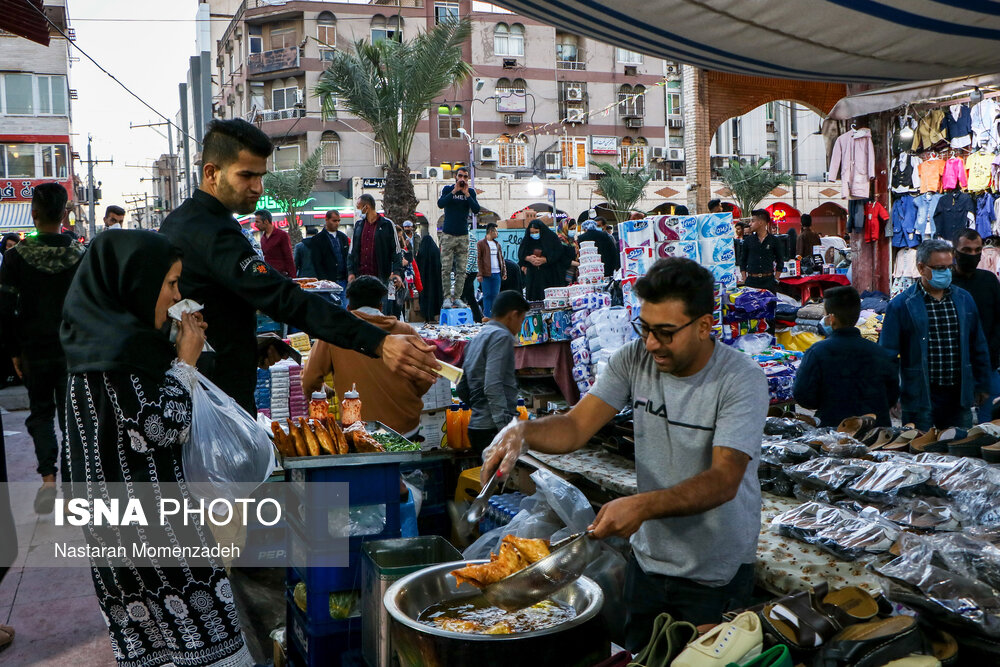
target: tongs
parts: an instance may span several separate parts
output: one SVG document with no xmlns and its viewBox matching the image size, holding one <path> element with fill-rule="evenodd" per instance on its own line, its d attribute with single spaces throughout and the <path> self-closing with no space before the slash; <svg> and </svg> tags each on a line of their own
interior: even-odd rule
<svg viewBox="0 0 1000 667">
<path fill-rule="evenodd" d="M 483 589 L 483 594 L 490 603 L 508 612 L 516 611 L 531 606 L 549 598 L 561 589 L 579 578 L 589 561 L 589 542 L 592 537 L 592 530 L 587 530 L 567 537 L 550 545 L 550 554 L 525 568 Z"/>
<path fill-rule="evenodd" d="M 505 481 L 498 470 L 484 487 L 473 501 L 467 512 L 462 516 L 465 523 L 466 532 L 470 533 L 487 511 L 489 498 L 495 494 L 502 481 L 505 487 Z"/>
</svg>

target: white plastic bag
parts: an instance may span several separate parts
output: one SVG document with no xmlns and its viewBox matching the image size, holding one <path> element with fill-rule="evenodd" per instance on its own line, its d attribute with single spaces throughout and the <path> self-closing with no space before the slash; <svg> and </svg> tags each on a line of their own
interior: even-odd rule
<svg viewBox="0 0 1000 667">
<path fill-rule="evenodd" d="M 199 372 L 195 372 L 196 380 L 192 389 L 192 419 L 190 440 L 182 447 L 182 462 L 185 479 L 192 494 L 207 501 L 218 498 L 231 501 L 249 496 L 274 471 L 274 458 L 273 447 L 267 431 L 228 395 Z"/>
</svg>

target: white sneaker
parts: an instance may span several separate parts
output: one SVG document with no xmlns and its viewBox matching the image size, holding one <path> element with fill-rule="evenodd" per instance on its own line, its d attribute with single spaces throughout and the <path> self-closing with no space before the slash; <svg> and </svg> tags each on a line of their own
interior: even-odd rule
<svg viewBox="0 0 1000 667">
<path fill-rule="evenodd" d="M 466 303 L 457 297 L 454 301 L 454 307 L 457 308 L 466 308 L 468 307 Z"/>
<path fill-rule="evenodd" d="M 454 307 L 453 300 L 449 297 L 444 299 L 444 301 L 442 305 L 442 309 L 450 309 Z"/>
<path fill-rule="evenodd" d="M 763 638 L 759 619 L 754 612 L 744 612 L 736 617 L 732 622 L 720 624 L 691 644 L 671 663 L 672 667 L 723 667 L 731 663 L 741 664 L 761 654 Z"/>
</svg>

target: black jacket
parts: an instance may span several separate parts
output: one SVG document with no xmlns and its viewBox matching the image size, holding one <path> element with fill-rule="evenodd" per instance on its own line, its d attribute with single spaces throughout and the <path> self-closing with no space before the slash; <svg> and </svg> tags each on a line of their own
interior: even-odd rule
<svg viewBox="0 0 1000 667">
<path fill-rule="evenodd" d="M 257 309 L 277 320 L 290 324 L 334 345 L 372 356 L 387 333 L 362 321 L 318 295 L 307 293 L 292 281 L 266 265 L 256 253 L 230 212 L 214 197 L 199 190 L 165 219 L 160 229 L 183 253 L 183 268 L 180 283 L 181 294 L 204 305 L 203 315 L 208 325 L 207 339 L 216 351 L 214 368 L 209 374 L 211 379 L 251 414 L 255 414 L 254 392 L 258 359 L 255 333 Z"/>
<path fill-rule="evenodd" d="M 5 254 L 0 271 L 0 326 L 5 354 L 10 357 L 26 356 L 29 360 L 37 362 L 63 360 L 64 356 L 60 341 L 60 328 L 65 297 L 85 251 L 83 245 L 63 234 L 48 234 L 40 233 L 21 242 Z"/>
<path fill-rule="evenodd" d="M 401 275 L 402 271 L 401 259 L 402 254 L 394 224 L 380 215 L 376 221 L 375 243 L 374 243 L 377 277 L 385 283 L 391 274 Z M 363 230 L 370 223 L 365 219 L 355 224 L 352 244 L 348 260 L 348 273 L 356 276 L 360 274 L 360 255 Z"/>
<path fill-rule="evenodd" d="M 822 425 L 836 427 L 844 418 L 871 413 L 876 414 L 878 426 L 891 426 L 889 411 L 899 398 L 899 369 L 897 360 L 892 353 L 876 344 L 863 338 L 856 327 L 836 329 L 830 338 L 813 345 L 806 353 L 796 375 L 793 391 L 795 400 L 805 408 L 814 409 Z"/>
<path fill-rule="evenodd" d="M 1000 362 L 1000 281 L 997 276 L 986 270 L 976 269 L 971 276 L 966 277 L 955 271 L 952 280 L 952 284 L 969 292 L 975 302 L 989 350 L 991 369 L 997 369 Z"/>
<path fill-rule="evenodd" d="M 349 239 L 343 232 L 337 231 L 336 236 L 340 246 L 340 256 L 336 256 L 331 240 L 331 233 L 324 229 L 317 234 L 305 240 L 305 246 L 309 251 L 312 264 L 316 278 L 324 280 L 342 281 L 347 279 L 348 256 L 350 249 Z"/>
<path fill-rule="evenodd" d="M 621 257 L 614 240 L 609 234 L 597 229 L 593 229 L 583 233 L 577 238 L 578 242 L 594 241 L 603 262 L 606 277 L 612 276 L 615 270 L 620 269 Z"/>
</svg>

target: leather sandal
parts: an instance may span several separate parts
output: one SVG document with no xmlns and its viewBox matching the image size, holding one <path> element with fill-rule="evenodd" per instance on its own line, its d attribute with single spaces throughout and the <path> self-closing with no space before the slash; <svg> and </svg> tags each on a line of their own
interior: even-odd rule
<svg viewBox="0 0 1000 667">
<path fill-rule="evenodd" d="M 924 626 L 923 630 L 926 641 L 929 645 L 929 653 L 941 663 L 942 667 L 951 667 L 958 664 L 959 645 L 955 638 L 949 633 L 934 627 Z"/>
<path fill-rule="evenodd" d="M 14 628 L 6 625 L 0 624 L 0 651 L 4 650 L 10 646 L 14 638 L 15 634 Z"/>
<path fill-rule="evenodd" d="M 841 625 L 837 620 L 823 610 L 819 601 L 827 595 L 827 585 L 823 582 L 815 590 L 798 592 L 765 605 L 759 613 L 765 638 L 774 641 L 764 643 L 779 643 L 788 645 L 796 653 L 807 653 L 815 650 L 840 631 Z"/>
<path fill-rule="evenodd" d="M 872 414 L 855 417 L 850 417 L 843 420 L 838 426 L 836 430 L 849 436 L 859 440 L 875 425 L 876 416 Z"/>
<path fill-rule="evenodd" d="M 921 653 L 923 649 L 923 638 L 914 618 L 907 616 L 897 616 L 886 619 L 882 619 L 845 628 L 837 634 L 821 648 L 814 662 L 814 667 L 879 667 L 890 661 L 906 657 L 914 653 Z"/>
<path fill-rule="evenodd" d="M 927 452 L 938 453 L 947 453 L 947 445 L 945 444 L 943 448 L 937 446 L 940 435 L 940 431 L 937 428 L 933 427 L 923 435 L 913 440 L 909 444 L 909 451 L 914 454 L 919 454 Z"/>
<path fill-rule="evenodd" d="M 908 451 L 910 442 L 924 434 L 920 431 L 912 428 L 903 430 L 897 437 L 897 438 L 881 448 L 887 451 Z"/>
</svg>

